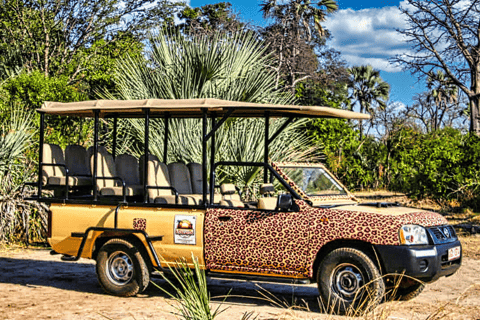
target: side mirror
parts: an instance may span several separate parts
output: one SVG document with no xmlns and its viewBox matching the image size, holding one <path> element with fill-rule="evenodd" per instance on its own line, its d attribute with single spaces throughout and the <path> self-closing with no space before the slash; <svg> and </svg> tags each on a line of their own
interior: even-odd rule
<svg viewBox="0 0 480 320">
<path fill-rule="evenodd" d="M 294 204 L 292 195 L 289 193 L 285 194 L 279 194 L 277 200 L 276 209 L 274 210 L 283 211 L 288 211 L 293 208 L 293 206 Z"/>
</svg>

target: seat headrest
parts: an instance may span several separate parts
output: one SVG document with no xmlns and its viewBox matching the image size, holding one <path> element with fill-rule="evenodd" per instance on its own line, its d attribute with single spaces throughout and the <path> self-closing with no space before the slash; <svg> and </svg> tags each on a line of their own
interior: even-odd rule
<svg viewBox="0 0 480 320">
<path fill-rule="evenodd" d="M 274 184 L 267 183 L 269 184 L 262 184 L 260 187 L 260 194 L 263 195 L 267 194 L 271 194 L 275 193 L 275 189 L 273 185 Z"/>
<path fill-rule="evenodd" d="M 229 194 L 235 194 L 236 190 L 234 184 L 223 184 L 220 186 L 220 190 L 222 195 Z"/>
</svg>

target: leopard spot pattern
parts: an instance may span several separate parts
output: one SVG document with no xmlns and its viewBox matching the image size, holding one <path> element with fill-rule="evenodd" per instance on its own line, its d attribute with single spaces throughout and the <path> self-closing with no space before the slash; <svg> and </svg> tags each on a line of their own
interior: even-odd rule
<svg viewBox="0 0 480 320">
<path fill-rule="evenodd" d="M 133 229 L 136 230 L 146 230 L 146 219 L 142 218 L 134 218 L 133 221 Z"/>
<path fill-rule="evenodd" d="M 377 245 L 399 245 L 398 229 L 405 224 L 418 224 L 427 227 L 447 224 L 446 219 L 436 213 L 423 211 L 405 214 L 399 216 L 311 207 L 304 200 L 295 200 L 300 209 L 299 212 L 282 212 L 209 208 L 206 212 L 205 223 L 205 260 L 208 269 L 302 277 L 313 277 L 313 263 L 320 248 L 329 242 L 344 239 L 358 240 Z M 220 221 L 218 216 L 231 216 L 231 221 Z"/>
</svg>

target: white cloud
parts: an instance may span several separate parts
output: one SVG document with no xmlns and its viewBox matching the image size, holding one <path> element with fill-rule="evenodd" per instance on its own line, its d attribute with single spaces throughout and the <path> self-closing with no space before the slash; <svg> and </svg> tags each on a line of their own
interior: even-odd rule
<svg viewBox="0 0 480 320">
<path fill-rule="evenodd" d="M 406 27 L 406 23 L 398 7 L 384 7 L 382 8 L 373 8 L 358 10 L 348 9 L 340 10 L 328 18 L 324 25 L 331 32 L 333 39 L 331 43 L 332 47 L 340 51 L 347 62 L 352 65 L 357 65 L 370 64 L 375 68 L 383 71 L 392 72 L 397 72 L 401 69 L 389 63 L 388 59 L 398 54 L 404 54 L 410 50 L 409 45 L 403 40 L 403 36 L 395 31 Z"/>
</svg>

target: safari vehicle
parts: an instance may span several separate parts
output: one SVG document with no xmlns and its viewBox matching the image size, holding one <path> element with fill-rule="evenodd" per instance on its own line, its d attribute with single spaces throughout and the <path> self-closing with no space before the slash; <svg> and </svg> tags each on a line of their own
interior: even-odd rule
<svg viewBox="0 0 480 320">
<path fill-rule="evenodd" d="M 368 115 L 330 108 L 259 104 L 208 99 L 183 100 L 90 101 L 71 103 L 46 102 L 39 111 L 41 118 L 40 136 L 39 179 L 33 185 L 39 191 L 33 199 L 49 204 L 48 223 L 48 240 L 54 252 L 62 254 L 64 260 L 96 259 L 96 270 L 99 282 L 107 293 L 120 296 L 132 296 L 146 289 L 152 272 L 166 272 L 183 258 L 193 268 L 192 255 L 211 277 L 222 277 L 303 283 L 317 283 L 322 300 L 333 310 L 344 312 L 350 307 L 360 307 L 367 302 L 379 303 L 394 280 L 392 274 L 405 274 L 396 291 L 396 297 L 406 299 L 417 295 L 423 288 L 423 282 L 431 282 L 456 272 L 461 263 L 461 245 L 453 229 L 442 216 L 436 213 L 382 203 L 361 203 L 320 163 L 269 163 L 268 146 L 290 122 L 302 117 L 368 119 Z M 215 132 L 231 117 L 265 117 L 265 153 L 263 162 L 215 162 Z M 200 118 L 203 124 L 202 145 L 202 163 L 167 163 L 169 124 L 171 118 Z M 94 119 L 93 147 L 68 146 L 64 152 L 59 146 L 44 143 L 44 117 L 52 115 L 63 116 L 90 117 Z M 246 166 L 263 168 L 263 180 L 258 201 L 246 203 L 233 184 L 222 184 L 217 192 L 216 171 L 225 166 Z M 139 160 L 128 154 L 116 155 L 117 119 L 129 117 L 145 119 L 144 155 Z M 163 160 L 149 153 L 149 124 L 151 118 L 164 118 L 165 124 Z M 111 153 L 98 143 L 100 118 L 113 122 L 113 140 Z M 269 131 L 269 118 L 286 118 L 285 124 L 275 133 Z M 207 144 L 210 140 L 212 147 L 207 155 Z"/>
</svg>

